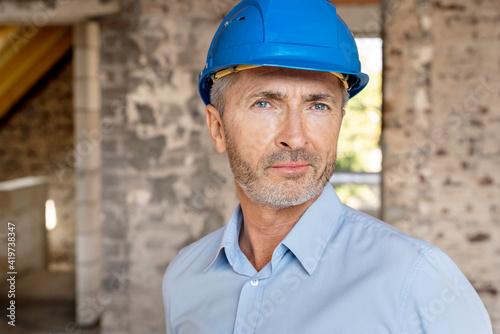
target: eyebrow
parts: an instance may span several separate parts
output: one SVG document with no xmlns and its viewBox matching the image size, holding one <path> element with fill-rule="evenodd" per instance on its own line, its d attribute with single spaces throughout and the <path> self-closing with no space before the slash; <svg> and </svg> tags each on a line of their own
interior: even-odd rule
<svg viewBox="0 0 500 334">
<path fill-rule="evenodd" d="M 282 92 L 274 91 L 263 90 L 253 94 L 247 97 L 247 100 L 251 100 L 255 98 L 265 98 L 275 100 L 279 100 L 283 101 L 288 99 L 288 95 Z"/>
<path fill-rule="evenodd" d="M 304 101 L 308 102 L 319 101 L 330 101 L 335 102 L 336 100 L 335 96 L 330 95 L 332 94 L 326 93 L 312 93 L 314 94 L 310 94 L 303 97 Z"/>
<path fill-rule="evenodd" d="M 263 90 L 256 93 L 252 94 L 245 99 L 250 100 L 257 98 L 265 98 L 275 100 L 283 101 L 289 98 L 287 94 L 282 92 L 276 91 Z M 335 102 L 336 100 L 335 96 L 325 92 L 318 93 L 314 93 L 306 95 L 302 97 L 304 101 L 308 102 L 321 101 L 330 101 Z"/>
</svg>

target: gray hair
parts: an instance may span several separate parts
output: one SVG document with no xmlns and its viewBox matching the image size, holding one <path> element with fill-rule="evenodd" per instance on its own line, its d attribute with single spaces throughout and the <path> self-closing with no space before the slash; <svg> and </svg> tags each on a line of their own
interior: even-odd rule
<svg viewBox="0 0 500 334">
<path fill-rule="evenodd" d="M 215 81 L 212 86 L 210 92 L 210 99 L 211 103 L 219 112 L 221 119 L 223 119 L 224 112 L 226 100 L 226 93 L 229 87 L 235 83 L 239 73 L 237 72 L 225 76 Z M 342 108 L 345 108 L 349 100 L 349 95 L 347 90 L 344 85 L 340 79 L 337 80 L 342 91 Z"/>
<path fill-rule="evenodd" d="M 223 119 L 224 112 L 226 100 L 226 93 L 230 86 L 235 85 L 236 80 L 239 75 L 240 74 L 236 72 L 225 76 L 215 81 L 212 86 L 210 92 L 210 102 L 219 112 L 221 119 Z"/>
<path fill-rule="evenodd" d="M 348 91 L 345 87 L 342 81 L 339 78 L 339 84 L 342 91 L 342 109 L 345 109 L 350 98 Z"/>
</svg>

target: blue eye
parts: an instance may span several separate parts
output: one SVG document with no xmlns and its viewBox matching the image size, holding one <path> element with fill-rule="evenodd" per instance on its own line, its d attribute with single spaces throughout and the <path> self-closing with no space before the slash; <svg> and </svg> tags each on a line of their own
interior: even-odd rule
<svg viewBox="0 0 500 334">
<path fill-rule="evenodd" d="M 317 103 L 319 104 L 315 104 L 313 107 L 313 109 L 318 110 L 322 110 L 320 111 L 327 110 L 328 110 L 328 106 L 325 105 L 325 104 Z"/>
<path fill-rule="evenodd" d="M 270 107 L 270 104 L 268 102 L 264 101 L 258 101 L 260 102 L 256 102 L 255 105 L 258 108 L 266 108 Z"/>
</svg>

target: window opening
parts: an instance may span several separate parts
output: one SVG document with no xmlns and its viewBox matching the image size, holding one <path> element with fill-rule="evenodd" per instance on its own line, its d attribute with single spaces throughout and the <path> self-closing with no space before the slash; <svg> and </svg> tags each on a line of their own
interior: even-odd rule
<svg viewBox="0 0 500 334">
<path fill-rule="evenodd" d="M 376 217 L 380 217 L 381 205 L 381 168 L 382 154 L 380 146 L 381 123 L 382 87 L 382 40 L 378 38 L 357 38 L 356 42 L 358 46 L 362 67 L 362 71 L 370 76 L 370 81 L 366 88 L 348 103 L 339 138 L 336 169 L 330 181 L 334 186 L 341 200 L 347 205 Z"/>
</svg>

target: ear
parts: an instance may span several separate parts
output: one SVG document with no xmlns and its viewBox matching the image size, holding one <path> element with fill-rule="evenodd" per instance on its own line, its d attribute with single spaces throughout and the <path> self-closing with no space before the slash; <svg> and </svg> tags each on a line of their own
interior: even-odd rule
<svg viewBox="0 0 500 334">
<path fill-rule="evenodd" d="M 219 111 L 212 105 L 208 104 L 206 107 L 206 114 L 207 124 L 213 141 L 216 148 L 219 153 L 223 153 L 227 151 L 227 149 L 224 131 L 222 120 L 221 120 Z"/>
<path fill-rule="evenodd" d="M 342 111 L 342 119 L 345 117 L 346 111 L 344 108 Z"/>
</svg>

